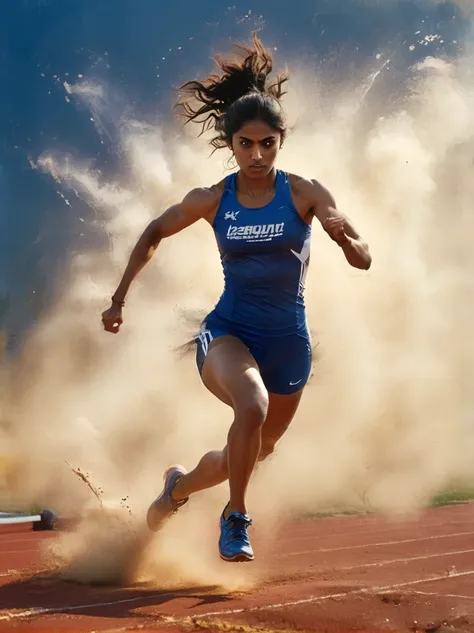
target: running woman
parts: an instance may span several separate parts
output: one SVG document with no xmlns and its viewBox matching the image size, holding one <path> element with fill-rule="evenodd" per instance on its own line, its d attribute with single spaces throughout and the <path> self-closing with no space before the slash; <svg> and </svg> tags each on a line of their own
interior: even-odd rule
<svg viewBox="0 0 474 633">
<path fill-rule="evenodd" d="M 224 449 L 208 452 L 191 472 L 180 466 L 171 466 L 165 473 L 163 490 L 147 511 L 149 530 L 156 530 L 195 493 L 229 480 L 229 500 L 220 517 L 219 554 L 226 561 L 252 561 L 254 556 L 247 529 L 251 524 L 246 505 L 246 490 L 256 463 L 268 457 L 289 426 L 297 410 L 312 364 L 311 345 L 304 304 L 304 286 L 310 258 L 311 228 L 314 217 L 340 249 L 351 266 L 366 270 L 372 265 L 369 250 L 349 219 L 338 210 L 331 193 L 316 180 L 310 180 L 276 169 L 275 163 L 288 130 L 281 103 L 282 87 L 289 77 L 281 73 L 271 83 L 272 56 L 255 34 L 252 46 L 238 46 L 238 57 L 230 60 L 216 59 L 220 73 L 183 84 L 178 105 L 187 121 L 202 123 L 202 131 L 214 130 L 213 149 L 229 148 L 240 170 L 211 187 L 194 189 L 149 224 L 134 247 L 121 281 L 112 298 L 112 305 L 101 315 L 105 331 L 118 333 L 123 322 L 122 311 L 130 284 L 151 258 L 162 241 L 202 219 L 212 227 L 220 254 L 225 282 L 224 290 L 217 304 L 205 319 L 197 338 L 197 366 L 206 388 L 233 409 L 234 418 Z"/>
</svg>

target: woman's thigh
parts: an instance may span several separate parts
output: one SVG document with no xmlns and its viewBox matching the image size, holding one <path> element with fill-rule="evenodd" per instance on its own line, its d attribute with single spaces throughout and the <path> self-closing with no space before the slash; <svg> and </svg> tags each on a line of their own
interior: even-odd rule
<svg viewBox="0 0 474 633">
<path fill-rule="evenodd" d="M 265 418 L 268 407 L 268 393 L 263 382 L 257 363 L 245 344 L 236 337 L 231 335 L 224 335 L 214 339 L 210 343 L 201 367 L 201 375 L 204 385 L 217 397 L 235 410 L 250 407 L 256 407 L 265 411 Z"/>
</svg>

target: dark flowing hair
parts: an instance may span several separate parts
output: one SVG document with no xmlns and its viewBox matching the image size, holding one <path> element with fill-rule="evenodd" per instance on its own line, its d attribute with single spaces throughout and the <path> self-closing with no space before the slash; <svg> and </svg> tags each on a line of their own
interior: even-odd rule
<svg viewBox="0 0 474 633">
<path fill-rule="evenodd" d="M 268 80 L 273 68 L 273 60 L 271 52 L 263 46 L 262 41 L 253 33 L 253 47 L 242 44 L 234 45 L 237 50 L 237 58 L 225 60 L 218 56 L 213 59 L 221 72 L 217 74 L 211 74 L 204 80 L 194 80 L 187 82 L 180 87 L 180 97 L 176 105 L 180 108 L 187 123 L 196 122 L 202 125 L 201 134 L 214 129 L 216 134 L 209 143 L 215 150 L 232 146 L 232 137 L 246 121 L 261 120 L 281 133 L 281 143 L 285 139 L 287 132 L 286 119 L 280 100 L 283 95 L 282 86 L 290 78 L 287 71 L 279 73 L 273 83 Z"/>
</svg>

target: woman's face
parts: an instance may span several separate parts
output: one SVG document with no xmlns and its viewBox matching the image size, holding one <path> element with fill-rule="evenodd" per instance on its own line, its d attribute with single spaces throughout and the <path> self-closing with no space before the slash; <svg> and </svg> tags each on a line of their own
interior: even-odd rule
<svg viewBox="0 0 474 633">
<path fill-rule="evenodd" d="M 239 167 L 244 174 L 250 178 L 256 179 L 266 177 L 273 169 L 279 150 L 281 142 L 281 133 L 273 128 L 263 121 L 259 120 L 245 122 L 242 126 L 232 137 L 232 149 Z"/>
</svg>

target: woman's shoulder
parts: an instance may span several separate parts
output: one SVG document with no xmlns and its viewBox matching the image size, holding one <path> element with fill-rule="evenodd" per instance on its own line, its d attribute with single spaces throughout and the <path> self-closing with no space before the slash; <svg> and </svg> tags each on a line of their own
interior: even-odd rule
<svg viewBox="0 0 474 633">
<path fill-rule="evenodd" d="M 183 203 L 199 210 L 201 216 L 207 220 L 212 224 L 219 207 L 226 184 L 226 178 L 210 186 L 203 186 L 192 189 L 186 196 Z"/>
<path fill-rule="evenodd" d="M 213 185 L 209 188 L 209 191 L 212 192 L 212 195 L 219 198 L 221 197 L 226 187 L 228 179 L 227 178 L 223 178 L 217 183 Z"/>
<path fill-rule="evenodd" d="M 296 174 L 288 173 L 289 182 L 292 192 L 303 197 L 307 196 L 312 199 L 319 194 L 323 194 L 326 190 L 325 188 L 318 180 L 305 178 Z"/>
<path fill-rule="evenodd" d="M 288 176 L 292 198 L 299 213 L 305 218 L 308 213 L 312 213 L 321 205 L 329 201 L 332 203 L 332 197 L 329 191 L 316 179 L 308 179 L 295 174 L 289 173 Z"/>
<path fill-rule="evenodd" d="M 210 186 L 197 187 L 188 192 L 186 197 L 192 203 L 204 206 L 211 207 L 219 203 L 225 188 L 226 179 L 224 179 L 219 182 Z"/>
</svg>

